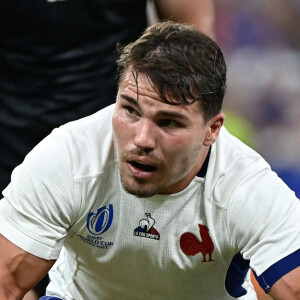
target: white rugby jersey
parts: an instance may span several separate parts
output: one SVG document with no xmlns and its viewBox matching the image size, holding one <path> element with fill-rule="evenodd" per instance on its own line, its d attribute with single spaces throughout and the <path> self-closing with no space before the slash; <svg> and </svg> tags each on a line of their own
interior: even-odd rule
<svg viewBox="0 0 300 300">
<path fill-rule="evenodd" d="M 277 176 L 260 156 L 231 135 L 223 127 L 216 143 L 212 146 L 205 177 L 196 176 L 185 190 L 172 195 L 159 195 L 141 199 L 127 193 L 121 186 L 112 138 L 112 120 L 113 105 L 91 116 L 67 124 L 55 130 L 32 151 L 21 165 L 14 170 L 11 183 L 4 192 L 4 197 L 0 202 L 0 233 L 24 250 L 45 259 L 58 259 L 50 274 L 51 281 L 46 293 L 66 300 L 95 299 L 103 300 L 162 299 L 169 300 L 184 299 L 257 299 L 248 272 L 252 267 L 265 291 L 279 278 L 300 264 L 300 204 L 294 194 Z"/>
</svg>

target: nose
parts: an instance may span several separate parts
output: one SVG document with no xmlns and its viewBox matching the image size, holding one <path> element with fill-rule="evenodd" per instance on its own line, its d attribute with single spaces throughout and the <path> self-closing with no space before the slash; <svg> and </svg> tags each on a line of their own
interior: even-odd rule
<svg viewBox="0 0 300 300">
<path fill-rule="evenodd" d="M 155 149 L 156 143 L 156 136 L 155 127 L 150 120 L 144 120 L 146 119 L 142 120 L 139 120 L 141 121 L 136 124 L 136 129 L 134 141 L 135 146 L 145 151 L 150 152 Z"/>
</svg>

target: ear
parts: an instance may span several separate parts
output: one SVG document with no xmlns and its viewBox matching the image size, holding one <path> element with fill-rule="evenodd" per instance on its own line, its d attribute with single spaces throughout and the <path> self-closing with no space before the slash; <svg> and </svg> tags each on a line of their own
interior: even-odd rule
<svg viewBox="0 0 300 300">
<path fill-rule="evenodd" d="M 220 130 L 224 123 L 225 119 L 225 117 L 223 113 L 220 113 L 218 114 L 208 121 L 207 128 L 207 130 L 203 144 L 206 146 L 210 146 L 216 141 L 219 134 Z"/>
</svg>

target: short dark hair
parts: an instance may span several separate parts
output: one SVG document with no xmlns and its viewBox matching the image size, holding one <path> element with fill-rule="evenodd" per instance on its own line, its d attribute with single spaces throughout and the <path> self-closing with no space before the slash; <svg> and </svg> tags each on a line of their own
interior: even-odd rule
<svg viewBox="0 0 300 300">
<path fill-rule="evenodd" d="M 148 78 L 150 83 L 164 102 L 175 105 L 182 104 L 190 104 L 199 100 L 203 114 L 204 120 L 207 121 L 221 111 L 224 96 L 226 87 L 226 66 L 222 52 L 216 43 L 208 37 L 191 26 L 180 24 L 170 21 L 165 21 L 156 24 L 146 29 L 141 37 L 134 42 L 129 44 L 123 48 L 119 48 L 120 57 L 117 62 L 118 68 L 117 76 L 119 83 L 122 79 L 125 72 L 131 67 L 137 83 L 138 74 L 143 72 Z"/>
</svg>

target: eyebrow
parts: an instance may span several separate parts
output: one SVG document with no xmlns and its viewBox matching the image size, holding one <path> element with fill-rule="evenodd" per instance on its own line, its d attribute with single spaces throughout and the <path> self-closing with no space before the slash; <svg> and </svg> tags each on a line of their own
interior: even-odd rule
<svg viewBox="0 0 300 300">
<path fill-rule="evenodd" d="M 170 111 L 161 110 L 157 112 L 157 115 L 161 117 L 168 117 L 181 119 L 186 121 L 190 121 L 190 119 L 186 116 L 185 115 L 178 112 Z M 124 94 L 120 94 L 120 98 L 121 97 L 126 100 L 133 105 L 139 107 L 139 104 L 137 100 L 136 99 Z"/>
<path fill-rule="evenodd" d="M 120 94 L 120 98 L 121 97 L 129 102 L 134 105 L 139 106 L 138 103 L 138 101 L 136 99 L 124 94 Z"/>
<path fill-rule="evenodd" d="M 190 121 L 190 119 L 186 116 L 182 114 L 177 112 L 167 111 L 160 111 L 159 110 L 158 115 L 162 117 L 166 117 L 180 119 L 184 121 Z"/>
</svg>

